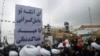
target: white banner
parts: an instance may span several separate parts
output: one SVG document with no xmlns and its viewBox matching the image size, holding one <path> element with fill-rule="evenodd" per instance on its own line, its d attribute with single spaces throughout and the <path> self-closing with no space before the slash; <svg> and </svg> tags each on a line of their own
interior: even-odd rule
<svg viewBox="0 0 100 56">
<path fill-rule="evenodd" d="M 38 8 L 30 7 L 28 6 L 16 5 L 16 9 L 15 22 L 15 32 L 14 30 L 15 44 L 18 45 L 23 45 L 30 44 L 35 45 L 41 43 L 42 39 L 42 31 L 41 33 L 42 29 L 42 9 Z"/>
</svg>

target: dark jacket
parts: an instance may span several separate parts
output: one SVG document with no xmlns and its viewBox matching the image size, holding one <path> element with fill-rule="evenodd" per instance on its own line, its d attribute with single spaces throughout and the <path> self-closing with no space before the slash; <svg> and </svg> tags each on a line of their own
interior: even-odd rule
<svg viewBox="0 0 100 56">
<path fill-rule="evenodd" d="M 45 45 L 41 47 L 51 52 L 51 47 L 47 45 Z"/>
</svg>

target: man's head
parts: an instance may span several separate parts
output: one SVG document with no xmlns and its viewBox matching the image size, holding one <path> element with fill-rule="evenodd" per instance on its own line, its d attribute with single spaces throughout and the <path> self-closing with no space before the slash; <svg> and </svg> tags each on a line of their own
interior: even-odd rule
<svg viewBox="0 0 100 56">
<path fill-rule="evenodd" d="M 100 45 L 100 37 L 97 37 L 96 39 L 96 43 Z"/>
</svg>

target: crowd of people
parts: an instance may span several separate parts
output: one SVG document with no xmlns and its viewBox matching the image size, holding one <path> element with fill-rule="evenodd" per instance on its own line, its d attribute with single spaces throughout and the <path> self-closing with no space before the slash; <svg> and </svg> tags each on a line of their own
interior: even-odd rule
<svg viewBox="0 0 100 56">
<path fill-rule="evenodd" d="M 64 46 L 63 50 L 64 48 L 64 52 L 62 53 L 65 53 L 61 56 L 66 56 L 67 53 L 67 56 L 100 56 L 100 37 L 98 37 L 95 39 L 90 38 L 86 41 L 88 42 L 83 42 L 83 39 L 81 38 L 76 38 L 69 40 L 71 39 L 67 39 L 67 43 L 65 39 L 65 41 L 60 40 L 62 41 L 59 42 L 63 44 L 62 48 Z M 65 44 L 66 44 L 66 45 L 65 46 Z"/>
<path fill-rule="evenodd" d="M 45 41 L 40 44 L 36 45 L 31 45 L 19 46 L 21 47 L 16 46 L 13 44 L 5 47 L 2 52 L 3 56 L 15 56 L 13 55 L 20 56 L 100 56 L 100 37 L 97 37 L 96 40 L 90 39 L 92 38 L 88 39 L 87 43 L 84 43 L 82 38 L 78 38 L 70 39 L 71 38 L 61 39 L 57 40 L 53 45 L 50 45 L 48 40 Z"/>
</svg>

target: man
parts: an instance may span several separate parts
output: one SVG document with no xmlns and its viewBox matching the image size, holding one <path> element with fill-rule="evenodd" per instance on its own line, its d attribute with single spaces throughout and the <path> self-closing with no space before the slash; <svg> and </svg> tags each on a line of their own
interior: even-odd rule
<svg viewBox="0 0 100 56">
<path fill-rule="evenodd" d="M 9 56 L 9 52 L 12 51 L 16 51 L 18 54 L 18 48 L 13 44 L 10 45 L 5 47 L 4 46 L 3 52 L 4 56 Z"/>
<path fill-rule="evenodd" d="M 51 48 L 49 44 L 49 41 L 47 40 L 44 42 L 42 42 L 42 46 L 41 47 L 49 51 L 50 51 L 51 55 L 52 56 Z"/>
</svg>

